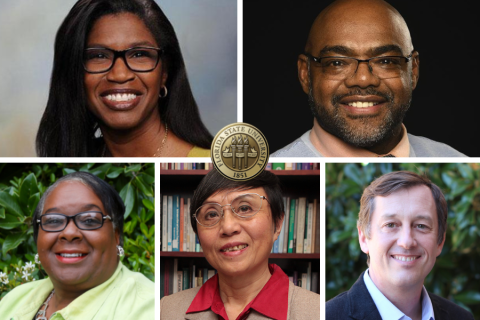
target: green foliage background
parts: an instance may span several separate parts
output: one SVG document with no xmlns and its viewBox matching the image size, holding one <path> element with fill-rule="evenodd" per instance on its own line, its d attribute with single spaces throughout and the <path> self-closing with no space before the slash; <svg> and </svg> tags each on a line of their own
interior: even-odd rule
<svg viewBox="0 0 480 320">
<path fill-rule="evenodd" d="M 154 164 L 92 164 L 0 164 L 0 271 L 9 274 L 10 285 L 0 284 L 0 298 L 21 282 L 14 279 L 14 266 L 20 266 L 28 261 L 34 261 L 34 256 L 37 251 L 33 238 L 32 215 L 42 195 L 48 187 L 59 178 L 69 173 L 77 171 L 84 171 L 89 172 L 105 180 L 118 191 L 126 206 L 124 226 L 124 244 L 125 256 L 120 259 L 129 269 L 142 273 L 154 282 L 154 249 L 155 245 L 154 228 Z M 45 273 L 36 271 L 34 278 L 39 279 L 46 277 Z"/>
<path fill-rule="evenodd" d="M 446 198 L 448 205 L 447 231 L 444 248 L 435 265 L 425 281 L 427 290 L 452 301 L 471 311 L 476 319 L 480 318 L 480 164 L 416 164 L 412 163 L 406 164 L 327 164 L 326 170 L 326 301 L 349 289 L 367 267 L 366 256 L 360 249 L 356 224 L 358 218 L 359 202 L 364 188 L 381 175 L 393 171 L 406 170 L 420 174 L 426 173 L 430 180 L 440 187 Z"/>
</svg>

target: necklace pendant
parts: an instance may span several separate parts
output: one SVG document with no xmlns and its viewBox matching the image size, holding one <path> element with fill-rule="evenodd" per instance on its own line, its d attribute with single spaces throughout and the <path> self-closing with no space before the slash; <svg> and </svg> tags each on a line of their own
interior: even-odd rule
<svg viewBox="0 0 480 320">
<path fill-rule="evenodd" d="M 35 320 L 49 320 L 46 318 L 45 311 L 46 310 L 41 310 L 37 312 L 37 316 Z"/>
</svg>

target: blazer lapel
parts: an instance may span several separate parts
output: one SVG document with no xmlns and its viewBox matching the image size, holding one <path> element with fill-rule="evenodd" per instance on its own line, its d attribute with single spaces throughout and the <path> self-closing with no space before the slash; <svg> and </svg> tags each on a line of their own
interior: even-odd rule
<svg viewBox="0 0 480 320">
<path fill-rule="evenodd" d="M 353 319 L 364 320 L 362 319 L 375 320 L 382 320 L 377 308 L 363 280 L 364 273 L 362 273 L 359 278 L 347 293 L 348 297 L 349 305 L 349 317 Z"/>
<path fill-rule="evenodd" d="M 218 315 L 217 315 L 212 311 L 210 309 L 205 311 L 187 314 L 184 316 L 186 320 L 218 320 Z"/>
<path fill-rule="evenodd" d="M 435 320 L 446 320 L 450 319 L 448 311 L 444 308 L 443 304 L 438 298 L 435 294 L 428 293 L 430 298 L 431 299 L 434 312 Z"/>
</svg>

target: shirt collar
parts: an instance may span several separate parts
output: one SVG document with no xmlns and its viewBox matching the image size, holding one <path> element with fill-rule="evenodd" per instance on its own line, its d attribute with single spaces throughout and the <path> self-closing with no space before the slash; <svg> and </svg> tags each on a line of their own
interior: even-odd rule
<svg viewBox="0 0 480 320">
<path fill-rule="evenodd" d="M 122 270 L 123 264 L 119 262 L 115 272 L 108 280 L 97 286 L 87 291 L 73 301 L 65 308 L 56 312 L 66 319 L 75 318 L 92 319 L 102 306 L 109 295 L 115 288 L 115 282 Z M 84 305 L 89 305 L 89 308 L 86 310 Z M 93 300 L 96 303 L 92 303 Z"/>
<path fill-rule="evenodd" d="M 401 311 L 383 295 L 381 291 L 378 289 L 369 276 L 369 269 L 367 269 L 364 274 L 364 281 L 367 288 L 383 320 L 389 319 L 400 320 L 411 320 L 411 318 L 407 316 Z M 435 320 L 432 303 L 428 294 L 424 286 L 423 285 L 422 292 L 422 320 Z"/>
<path fill-rule="evenodd" d="M 289 280 L 286 274 L 276 264 L 269 264 L 269 270 L 272 275 L 268 281 L 259 293 L 245 308 L 242 312 L 239 317 L 248 313 L 252 309 L 272 319 L 287 319 L 288 307 L 288 296 Z M 210 309 L 217 314 L 221 316 L 225 319 L 228 319 L 224 306 L 223 301 L 221 300 L 218 283 L 218 273 L 211 278 L 201 287 L 188 309 L 186 313 L 191 313 L 204 311 Z M 276 304 L 271 302 L 276 300 Z"/>
<path fill-rule="evenodd" d="M 316 122 L 310 133 L 310 140 L 312 144 L 322 156 L 327 157 L 378 157 L 379 155 L 365 149 L 352 146 L 335 136 L 327 132 Z M 388 154 L 394 155 L 396 157 L 410 157 L 410 145 L 406 128 L 402 123 L 403 134 L 400 141 Z"/>
</svg>

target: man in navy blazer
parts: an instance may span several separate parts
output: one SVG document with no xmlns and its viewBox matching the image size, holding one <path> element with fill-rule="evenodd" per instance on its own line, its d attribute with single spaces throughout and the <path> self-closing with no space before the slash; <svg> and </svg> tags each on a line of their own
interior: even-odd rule
<svg viewBox="0 0 480 320">
<path fill-rule="evenodd" d="M 449 319 L 474 320 L 472 314 L 448 300 L 427 292 L 423 284 L 425 279 L 435 264 L 436 258 L 441 253 L 445 239 L 448 209 L 445 198 L 440 189 L 426 177 L 405 171 L 400 171 L 386 174 L 375 180 L 364 190 L 360 203 L 360 210 L 357 224 L 360 245 L 363 252 L 367 254 L 369 267 L 359 278 L 350 290 L 339 295 L 326 303 L 326 320 L 345 319 L 394 320 L 438 320 Z"/>
</svg>

